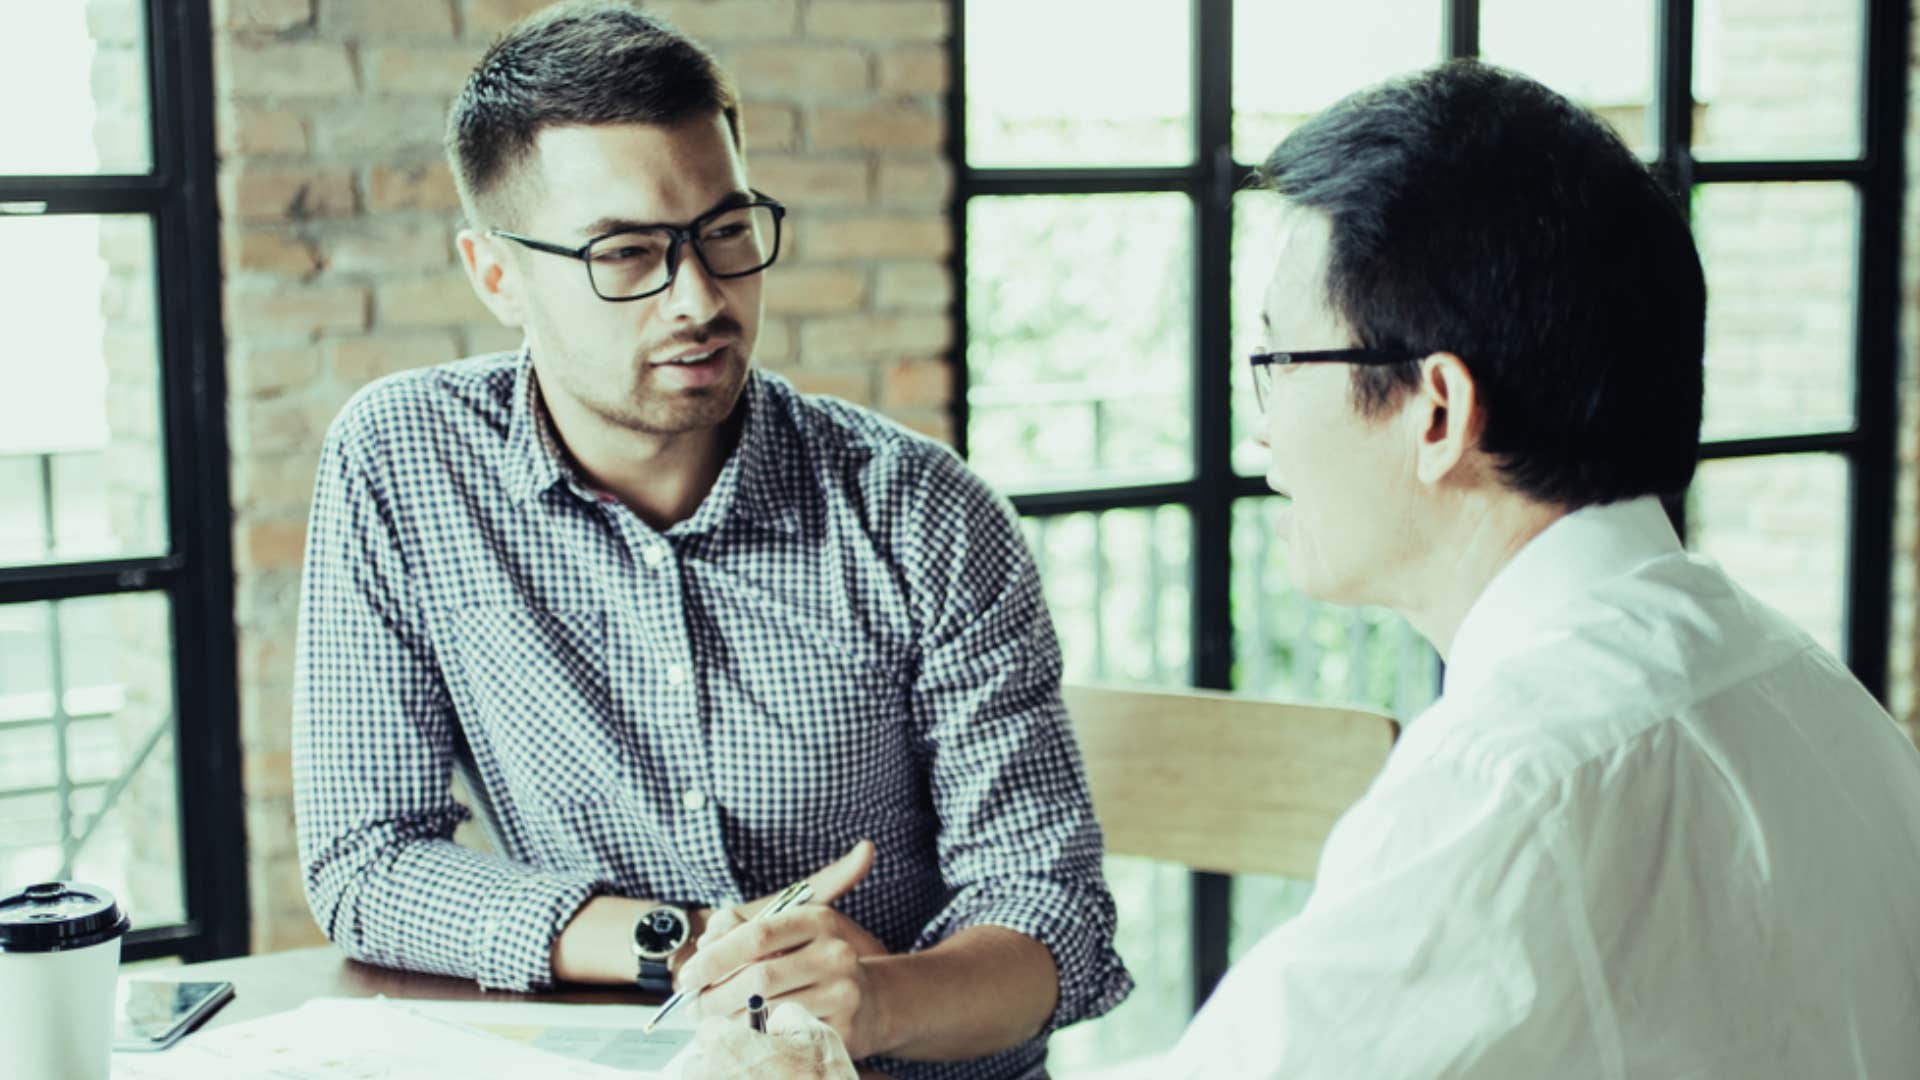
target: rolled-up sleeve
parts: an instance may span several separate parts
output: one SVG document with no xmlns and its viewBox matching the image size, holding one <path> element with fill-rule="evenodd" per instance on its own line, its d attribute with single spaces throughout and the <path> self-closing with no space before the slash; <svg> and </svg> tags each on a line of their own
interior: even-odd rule
<svg viewBox="0 0 1920 1080">
<path fill-rule="evenodd" d="M 457 730 L 410 583 L 409 564 L 381 483 L 366 467 L 373 441 L 354 421 L 351 407 L 329 434 L 319 468 L 306 551 L 294 687 L 293 752 L 297 828 L 306 897 L 322 930 L 350 956 L 370 963 L 475 979 L 483 988 L 525 990 L 551 984 L 551 943 L 582 902 L 607 884 L 591 876 L 549 872 L 463 847 L 451 841 L 454 829 L 470 815 L 450 793 Z"/>
<path fill-rule="evenodd" d="M 1114 948 L 1115 909 L 1101 869 L 1102 841 L 1078 749 L 1060 699 L 1061 655 L 1034 565 L 1009 506 L 955 460 L 943 453 L 931 455 L 911 513 L 905 563 L 913 593 L 921 649 L 911 700 L 915 723 L 927 752 L 932 802 L 938 816 L 940 865 L 953 899 L 925 928 L 916 947 L 925 948 L 971 925 L 997 925 L 1029 936 L 1050 950 L 1059 974 L 1059 1000 L 1047 1031 L 1106 1012 L 1126 996 L 1133 984 Z"/>
</svg>

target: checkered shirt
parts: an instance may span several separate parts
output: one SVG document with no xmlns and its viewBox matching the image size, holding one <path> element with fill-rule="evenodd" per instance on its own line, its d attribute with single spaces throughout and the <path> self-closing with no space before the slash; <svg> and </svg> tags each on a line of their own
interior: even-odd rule
<svg viewBox="0 0 1920 1080">
<path fill-rule="evenodd" d="M 1055 1027 L 1108 1011 L 1132 986 L 1113 948 L 1114 913 L 1081 760 L 1059 701 L 1060 655 L 1033 565 L 1009 508 L 943 447 L 842 402 L 798 394 L 784 379 L 756 370 L 748 380 L 739 442 L 698 511 L 663 533 L 582 481 L 559 449 L 524 350 L 401 373 L 362 390 L 331 427 L 318 471 L 302 592 L 294 716 L 295 797 L 306 893 L 320 925 L 349 955 L 375 963 L 473 978 L 489 989 L 548 986 L 551 942 L 587 897 L 604 893 L 722 906 L 774 891 L 838 857 L 863 836 L 878 845 L 872 873 L 837 906 L 895 951 L 926 948 L 971 925 L 1002 925 L 1044 943 L 1060 970 Z M 1041 1076 L 1045 1037 L 997 1055 L 956 1065 L 874 1062 L 900 1078 Z M 455 845 L 450 835 L 470 815 L 449 792 L 455 762 L 465 764 L 492 819 L 497 855 Z"/>
</svg>

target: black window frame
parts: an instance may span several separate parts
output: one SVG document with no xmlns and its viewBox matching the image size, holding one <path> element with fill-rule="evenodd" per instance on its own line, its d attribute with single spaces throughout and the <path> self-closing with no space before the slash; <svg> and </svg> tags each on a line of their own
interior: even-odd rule
<svg viewBox="0 0 1920 1080">
<path fill-rule="evenodd" d="M 977 196 L 1184 192 L 1195 207 L 1192 415 L 1194 475 L 1186 481 L 1016 495 L 1012 501 L 1022 517 L 1178 505 L 1189 509 L 1192 532 L 1192 686 L 1231 690 L 1234 649 L 1230 602 L 1232 508 L 1237 499 L 1267 494 L 1262 479 L 1237 475 L 1231 459 L 1230 286 L 1232 198 L 1251 178 L 1251 167 L 1232 159 L 1233 0 L 1191 0 L 1194 158 L 1188 166 L 973 168 L 966 161 L 966 0 L 953 0 L 947 152 L 954 171 L 952 276 L 954 281 L 951 407 L 956 449 L 968 455 L 967 210 Z M 1854 159 L 1695 161 L 1691 149 L 1694 0 L 1655 0 L 1654 170 L 1685 208 L 1695 184 L 1845 181 L 1859 192 L 1854 329 L 1855 421 L 1850 429 L 1705 442 L 1702 461 L 1813 453 L 1842 454 L 1851 468 L 1843 657 L 1873 695 L 1886 700 L 1894 541 L 1902 213 L 1911 0 L 1863 0 L 1861 59 L 1861 154 Z M 1198 871 L 1192 875 L 1193 1008 L 1198 1009 L 1227 968 L 1232 909 L 1231 878 Z M 1480 0 L 1441 0 L 1443 56 L 1457 58 L 1479 55 Z M 1684 503 L 1673 499 L 1667 509 L 1685 536 Z"/>
<path fill-rule="evenodd" d="M 140 927 L 123 940 L 123 962 L 177 955 L 188 962 L 240 955 L 249 949 L 250 922 L 238 723 L 222 318 L 210 21 L 208 0 L 145 0 L 143 24 L 153 164 L 144 174 L 70 175 L 0 175 L 0 204 L 11 204 L 13 215 L 142 215 L 152 222 L 168 546 L 161 555 L 0 567 L 0 604 L 68 600 L 133 592 L 162 591 L 170 601 L 175 752 L 184 922 Z"/>
</svg>

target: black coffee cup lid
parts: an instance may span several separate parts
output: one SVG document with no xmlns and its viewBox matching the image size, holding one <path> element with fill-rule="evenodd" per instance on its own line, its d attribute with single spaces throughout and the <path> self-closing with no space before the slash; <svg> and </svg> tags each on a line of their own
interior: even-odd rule
<svg viewBox="0 0 1920 1080">
<path fill-rule="evenodd" d="M 47 952 L 82 948 L 117 938 L 126 931 L 131 923 L 109 891 L 98 886 L 66 882 L 50 882 L 31 885 L 17 893 L 0 898 L 0 952 Z"/>
</svg>

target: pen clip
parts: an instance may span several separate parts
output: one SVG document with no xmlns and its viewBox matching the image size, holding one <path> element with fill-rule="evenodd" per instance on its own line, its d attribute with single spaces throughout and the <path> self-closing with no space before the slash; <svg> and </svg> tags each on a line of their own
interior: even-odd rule
<svg viewBox="0 0 1920 1080">
<path fill-rule="evenodd" d="M 789 886 L 779 894 L 765 907 L 753 917 L 754 919 L 782 912 L 787 908 L 807 900 L 811 895 L 811 883 L 804 879 Z"/>
</svg>

